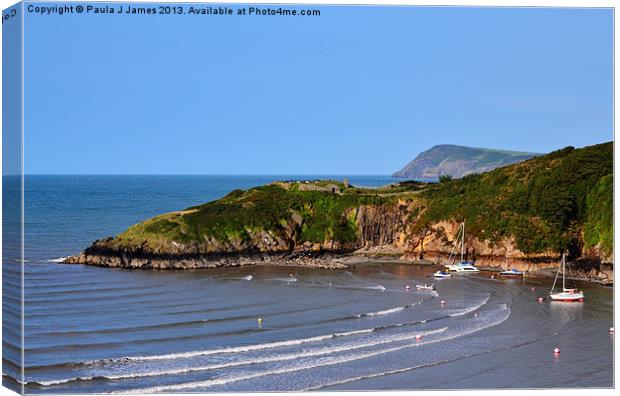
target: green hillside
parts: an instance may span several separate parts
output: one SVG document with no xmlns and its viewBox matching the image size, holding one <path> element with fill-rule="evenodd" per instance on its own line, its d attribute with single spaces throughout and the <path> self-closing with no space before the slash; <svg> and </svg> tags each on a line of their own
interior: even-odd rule
<svg viewBox="0 0 620 396">
<path fill-rule="evenodd" d="M 592 247 L 600 244 L 604 251 L 610 252 L 612 248 L 613 216 L 613 146 L 611 142 L 578 149 L 569 147 L 527 161 L 479 175 L 470 175 L 458 180 L 451 180 L 431 187 L 421 195 L 428 208 L 417 221 L 418 228 L 440 220 L 455 219 L 467 219 L 468 233 L 485 240 L 496 241 L 504 237 L 513 236 L 516 240 L 518 248 L 525 253 L 541 252 L 547 249 L 559 250 L 568 248 L 575 252 L 585 243 L 585 247 Z M 580 236 L 585 224 L 585 239 Z"/>
</svg>

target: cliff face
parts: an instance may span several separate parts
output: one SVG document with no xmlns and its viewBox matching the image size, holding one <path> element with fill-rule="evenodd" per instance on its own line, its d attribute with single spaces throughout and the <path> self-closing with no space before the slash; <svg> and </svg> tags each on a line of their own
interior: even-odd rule
<svg viewBox="0 0 620 396">
<path fill-rule="evenodd" d="M 458 227 L 466 219 L 466 259 L 486 268 L 516 268 L 531 272 L 551 273 L 557 268 L 561 251 L 568 251 L 570 261 L 575 261 L 583 276 L 610 281 L 613 267 L 613 153 L 611 143 L 577 150 L 570 148 L 484 174 L 435 184 L 407 182 L 375 189 L 358 188 L 334 181 L 306 182 L 281 182 L 244 191 L 235 190 L 222 199 L 182 211 L 164 214 L 135 225 L 116 237 L 97 241 L 78 256 L 71 257 L 65 262 L 117 267 L 174 269 L 253 264 L 259 262 L 305 264 L 339 269 L 344 265 L 333 256 L 349 252 L 401 254 L 405 259 L 443 263 L 454 246 Z"/>
<path fill-rule="evenodd" d="M 518 248 L 513 237 L 507 237 L 497 241 L 481 240 L 475 237 L 465 236 L 465 260 L 474 262 L 476 266 L 483 269 L 502 270 L 515 269 L 533 274 L 553 276 L 558 269 L 561 261 L 561 255 L 556 251 L 550 250 L 534 253 L 525 253 Z M 438 264 L 445 264 L 452 250 L 456 250 L 458 260 L 460 250 L 454 247 L 459 245 L 456 240 L 458 229 L 461 224 L 453 221 L 443 221 L 433 224 L 420 235 L 411 235 L 402 257 L 407 260 L 426 260 Z M 607 283 L 613 283 L 613 255 L 605 253 L 599 249 L 585 249 L 574 252 L 569 258 L 572 264 L 574 275 L 586 279 Z"/>
<path fill-rule="evenodd" d="M 456 179 L 469 174 L 487 172 L 496 168 L 505 166 L 532 158 L 540 154 L 491 149 L 476 148 L 464 146 L 448 145 L 437 145 L 420 154 L 399 171 L 393 173 L 394 177 L 415 179 L 430 178 L 438 178 L 444 175 L 449 175 Z"/>
<path fill-rule="evenodd" d="M 82 263 L 99 266 L 141 269 L 191 269 L 246 265 L 261 263 L 304 265 L 335 269 L 347 267 L 334 255 L 357 251 L 373 254 L 387 252 L 400 254 L 402 259 L 413 261 L 424 260 L 439 264 L 445 264 L 450 253 L 455 248 L 459 222 L 452 220 L 432 223 L 419 232 L 414 230 L 412 216 L 419 212 L 419 202 L 414 199 L 403 199 L 394 204 L 382 206 L 363 205 L 350 210 L 344 215 L 355 219 L 356 240 L 348 243 L 332 240 L 317 242 L 304 241 L 300 243 L 295 239 L 295 229 L 304 225 L 301 217 L 292 215 L 289 223 L 277 234 L 263 230 L 251 233 L 250 239 L 236 242 L 207 239 L 203 244 L 171 242 L 154 247 L 146 243 L 133 245 L 124 243 L 116 237 L 96 241 L 81 254 L 67 259 L 65 263 Z M 559 266 L 560 256 L 557 252 L 550 250 L 537 253 L 525 253 L 517 248 L 514 238 L 510 237 L 493 242 L 466 235 L 465 243 L 466 247 L 465 259 L 482 268 L 503 270 L 512 268 L 544 275 L 553 275 Z M 577 260 L 577 271 L 581 277 L 606 282 L 613 282 L 613 256 L 594 247 L 580 251 L 572 260 Z"/>
<path fill-rule="evenodd" d="M 402 201 L 378 205 L 364 205 L 348 208 L 341 213 L 339 222 L 352 230 L 353 238 L 347 241 L 339 239 L 331 232 L 326 232 L 323 239 L 313 241 L 301 236 L 304 230 L 313 225 L 294 209 L 289 211 L 290 217 L 279 220 L 278 227 L 272 229 L 260 228 L 248 228 L 243 236 L 232 235 L 221 239 L 210 235 L 199 241 L 182 241 L 164 238 L 154 239 L 142 231 L 149 226 L 148 222 L 137 225 L 128 230 L 132 237 L 122 234 L 116 237 L 96 241 L 78 256 L 70 257 L 64 263 L 83 263 L 91 265 L 132 268 L 155 269 L 203 268 L 250 264 L 256 262 L 273 262 L 308 263 L 322 267 L 338 268 L 342 265 L 327 263 L 326 258 L 333 258 L 335 254 L 351 252 L 364 247 L 393 245 L 404 246 L 405 234 L 411 201 Z M 136 227 L 142 230 L 138 234 L 143 234 L 143 239 L 135 239 Z M 165 216 L 183 216 L 180 212 L 166 215 Z"/>
</svg>

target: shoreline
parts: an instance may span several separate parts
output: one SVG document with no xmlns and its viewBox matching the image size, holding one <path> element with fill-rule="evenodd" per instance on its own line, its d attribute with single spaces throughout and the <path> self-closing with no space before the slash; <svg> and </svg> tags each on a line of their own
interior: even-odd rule
<svg viewBox="0 0 620 396">
<path fill-rule="evenodd" d="M 69 265 L 78 264 L 112 268 L 119 268 L 141 270 L 153 270 L 176 271 L 260 265 L 268 265 L 290 267 L 335 270 L 353 269 L 359 266 L 370 264 L 392 264 L 422 266 L 444 268 L 438 260 L 410 259 L 405 255 L 390 252 L 389 254 L 357 250 L 352 252 L 314 252 L 288 253 L 263 253 L 223 254 L 197 257 L 124 257 L 120 255 L 86 255 L 70 256 L 60 263 Z M 611 272 L 573 269 L 577 276 L 569 276 L 567 279 L 571 279 L 613 287 L 613 265 L 601 263 L 601 267 L 606 265 Z M 523 278 L 554 278 L 557 272 L 557 265 L 542 265 L 530 261 L 528 267 L 524 272 Z M 486 260 L 480 260 L 487 263 L 476 265 L 482 272 L 497 273 L 508 269 L 501 265 L 489 265 L 490 261 Z"/>
</svg>

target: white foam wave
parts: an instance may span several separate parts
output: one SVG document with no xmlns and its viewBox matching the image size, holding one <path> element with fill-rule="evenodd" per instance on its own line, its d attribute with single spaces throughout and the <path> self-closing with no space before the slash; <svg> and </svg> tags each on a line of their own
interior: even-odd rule
<svg viewBox="0 0 620 396">
<path fill-rule="evenodd" d="M 490 297 L 490 295 L 489 295 L 479 304 L 471 307 L 460 310 L 458 312 L 448 315 L 451 317 L 455 317 L 462 316 L 477 310 L 483 306 L 489 301 Z"/>
<path fill-rule="evenodd" d="M 305 338 L 258 344 L 252 344 L 243 346 L 214 349 L 165 354 L 159 355 L 126 357 L 88 361 L 84 363 L 88 365 L 94 365 L 106 363 L 137 361 L 148 361 L 163 360 L 180 359 L 221 354 L 225 354 L 246 352 L 298 345 L 308 343 L 318 342 L 333 338 L 342 337 L 372 332 L 375 328 L 370 328 L 355 331 L 335 333 Z"/>
<path fill-rule="evenodd" d="M 243 360 L 237 360 L 230 362 L 201 366 L 182 367 L 175 369 L 156 370 L 152 371 L 106 375 L 99 375 L 75 377 L 43 381 L 31 381 L 26 383 L 36 383 L 44 386 L 57 385 L 81 380 L 84 381 L 100 378 L 110 380 L 115 380 L 166 375 L 175 375 L 193 372 L 213 370 L 248 365 L 293 360 L 301 358 L 319 356 L 375 346 L 381 344 L 411 339 L 416 336 L 409 335 L 404 337 L 395 337 L 392 339 L 382 339 L 378 338 L 368 342 L 362 343 L 348 344 L 337 347 L 331 347 L 319 348 L 312 350 L 304 350 L 300 352 L 276 355 Z M 370 333 L 375 329 L 364 329 L 362 330 L 339 333 L 335 333 L 335 336 L 344 336 Z M 431 331 L 416 333 L 422 335 L 428 335 L 444 331 L 448 328 L 445 328 Z"/>
<path fill-rule="evenodd" d="M 50 259 L 46 260 L 49 262 L 60 263 L 69 258 L 67 257 L 60 257 L 58 258 Z"/>
<path fill-rule="evenodd" d="M 411 304 L 406 305 L 387 309 L 373 312 L 371 312 L 360 314 L 354 316 L 358 318 L 363 317 L 368 317 L 384 315 L 393 313 L 401 311 L 405 309 L 408 309 L 416 305 L 420 305 L 423 301 L 418 301 L 418 302 Z"/>
<path fill-rule="evenodd" d="M 269 370 L 219 378 L 175 384 L 159 386 L 149 388 L 126 391 L 121 393 L 156 393 L 160 392 L 204 388 L 232 383 L 266 376 L 282 374 L 345 363 L 405 349 L 449 340 L 471 334 L 492 326 L 498 325 L 507 319 L 510 315 L 510 311 L 507 306 L 501 307 L 500 305 L 500 310 L 507 312 L 494 321 L 476 326 L 471 326 L 463 331 L 442 337 L 425 341 L 416 341 L 415 343 L 403 345 L 381 350 L 352 355 L 338 356 L 331 359 L 321 359 L 312 363 Z"/>
<path fill-rule="evenodd" d="M 269 280 L 283 282 L 288 282 L 292 283 L 293 282 L 297 282 L 298 280 L 297 278 L 293 277 L 288 277 L 284 278 L 273 278 Z"/>
<path fill-rule="evenodd" d="M 272 356 L 243 361 L 238 361 L 216 365 L 178 369 L 185 371 L 169 370 L 151 375 L 159 375 L 180 374 L 192 371 L 201 371 L 245 365 L 253 364 L 274 362 L 299 359 L 355 350 L 400 341 L 406 341 L 416 339 L 417 336 L 427 336 L 444 332 L 449 328 L 445 327 L 444 328 L 411 334 L 401 335 L 397 337 L 391 337 L 387 339 L 377 338 L 365 343 L 348 344 L 337 347 L 329 347 L 295 353 Z M 142 391 L 149 393 L 165 390 L 173 390 L 177 388 L 170 389 L 154 390 L 161 387 L 155 387 Z M 302 369 L 318 366 L 312 363 L 309 367 L 300 368 Z M 367 356 L 373 356 L 379 353 L 371 353 Z M 145 376 L 145 373 L 139 373 L 138 376 Z M 269 374 L 260 373 L 260 376 Z M 209 381 L 199 381 L 203 383 Z M 360 332 L 351 332 L 355 334 Z M 402 348 L 393 348 L 395 350 Z M 134 393 L 133 390 L 128 393 Z M 241 378 L 240 380 L 249 378 Z"/>
</svg>

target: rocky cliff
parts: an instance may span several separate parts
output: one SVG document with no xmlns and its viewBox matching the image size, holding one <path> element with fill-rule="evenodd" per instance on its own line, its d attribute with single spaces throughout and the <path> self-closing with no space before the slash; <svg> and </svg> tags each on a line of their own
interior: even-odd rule
<svg viewBox="0 0 620 396">
<path fill-rule="evenodd" d="M 404 182 L 375 189 L 359 188 L 335 181 L 299 182 L 280 182 L 244 191 L 237 189 L 221 199 L 181 211 L 161 215 L 135 225 L 116 237 L 96 241 L 79 255 L 67 259 L 65 263 L 82 263 L 110 267 L 175 269 L 268 263 L 311 265 L 330 268 L 341 268 L 346 265 L 342 259 L 343 253 L 397 254 L 408 260 L 444 261 L 454 246 L 458 227 L 462 221 L 467 220 L 466 239 L 467 259 L 485 268 L 517 268 L 533 272 L 547 273 L 557 268 L 561 251 L 567 251 L 584 276 L 610 282 L 613 272 L 613 146 L 609 143 L 580 149 L 567 148 L 547 155 L 487 173 L 439 183 Z"/>
<path fill-rule="evenodd" d="M 452 145 L 436 145 L 420 154 L 399 171 L 393 173 L 394 177 L 414 179 L 437 178 L 446 175 L 456 178 L 475 173 L 483 173 L 501 167 L 509 165 L 532 158 L 541 154 L 491 149 Z"/>
</svg>

